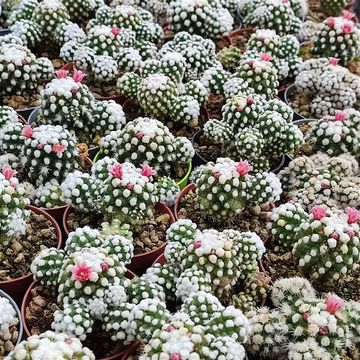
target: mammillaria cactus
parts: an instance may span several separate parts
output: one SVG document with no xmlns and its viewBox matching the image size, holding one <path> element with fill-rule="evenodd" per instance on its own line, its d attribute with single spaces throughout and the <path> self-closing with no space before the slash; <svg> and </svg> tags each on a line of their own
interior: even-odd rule
<svg viewBox="0 0 360 360">
<path fill-rule="evenodd" d="M 1 228 L 0 235 L 0 247 L 8 244 L 9 238 L 19 236 L 25 234 L 26 226 L 25 219 L 29 212 L 24 208 L 29 204 L 29 200 L 24 195 L 25 190 L 18 184 L 18 179 L 14 177 L 16 172 L 10 168 L 4 168 L 0 174 L 0 200 L 1 204 L 0 219 Z"/>
<path fill-rule="evenodd" d="M 62 191 L 61 193 L 60 184 L 54 178 L 53 180 L 44 184 L 39 186 L 34 196 L 34 201 L 36 205 L 40 207 L 51 208 L 58 206 L 60 206 L 64 204 L 61 198 Z"/>
<path fill-rule="evenodd" d="M 354 74 L 350 73 L 348 69 L 338 65 L 339 60 L 334 58 L 321 58 L 317 59 L 311 59 L 306 61 L 300 65 L 299 72 L 295 80 L 295 87 L 297 92 L 301 92 L 308 97 L 309 107 L 309 113 L 313 115 L 317 118 L 325 117 L 329 115 L 334 115 L 336 110 L 343 110 L 347 108 L 353 108 L 359 97 L 359 85 L 360 77 Z"/>
<path fill-rule="evenodd" d="M 3 96 L 12 95 L 17 95 L 25 93 L 31 94 L 38 91 L 38 86 L 43 82 L 48 80 L 52 77 L 54 70 L 51 64 L 47 59 L 46 64 L 47 68 L 44 72 L 42 58 L 37 59 L 33 53 L 27 48 L 21 45 L 9 44 L 5 44 L 0 47 L 0 64 L 3 74 L 0 81 L 0 91 Z"/>
<path fill-rule="evenodd" d="M 29 178 L 37 184 L 40 185 L 55 178 L 59 181 L 65 178 L 68 173 L 77 168 L 77 162 L 78 151 L 75 145 L 77 140 L 65 129 L 60 126 L 42 125 L 33 129 L 29 126 L 24 127 L 22 134 L 25 138 L 23 152 L 25 156 L 24 166 L 28 173 Z"/>
<path fill-rule="evenodd" d="M 343 0 L 321 0 L 320 2 L 321 10 L 328 16 L 337 16 L 341 15 L 342 12 L 345 7 L 347 1 Z"/>
<path fill-rule="evenodd" d="M 41 353 L 48 357 L 48 359 L 55 359 L 55 357 L 69 357 L 75 359 L 82 359 L 95 360 L 94 354 L 87 348 L 82 346 L 81 342 L 76 338 L 72 338 L 65 334 L 59 334 L 51 331 L 47 331 L 39 335 L 34 335 L 23 341 L 15 347 L 15 349 L 8 355 L 7 359 L 12 360 L 18 359 L 19 357 L 32 358 L 37 353 Z"/>
<path fill-rule="evenodd" d="M 209 1 L 201 1 L 197 0 L 193 4 L 183 0 L 172 0 L 169 4 L 168 14 L 167 14 L 169 23 L 171 28 L 174 32 L 187 31 L 191 34 L 194 33 L 209 38 L 219 38 L 229 33 L 232 29 L 233 23 L 233 19 L 230 13 L 220 2 L 216 2 L 216 5 Z"/>
<path fill-rule="evenodd" d="M 318 205 L 311 208 L 311 213 L 299 216 L 299 212 L 286 212 L 286 216 L 279 223 L 277 209 L 271 219 L 274 223 L 273 232 L 277 239 L 283 239 L 287 236 L 285 231 L 289 229 L 288 223 L 293 228 L 294 234 L 292 240 L 288 239 L 286 245 L 292 247 L 293 256 L 298 260 L 299 268 L 314 279 L 327 278 L 336 280 L 348 273 L 354 271 L 357 267 L 357 262 L 359 258 L 359 227 L 358 223 L 360 216 L 360 212 L 352 208 L 348 208 L 346 213 L 340 214 L 333 212 L 323 205 Z M 281 225 L 286 230 L 282 231 L 275 229 Z"/>
<path fill-rule="evenodd" d="M 5 355 L 13 349 L 19 335 L 17 329 L 19 322 L 18 316 L 16 311 L 13 306 L 7 298 L 0 296 L 0 356 Z"/>
<path fill-rule="evenodd" d="M 323 57 L 332 57 L 340 59 L 343 64 L 346 64 L 354 58 L 359 55 L 360 39 L 360 31 L 352 20 L 354 15 L 344 10 L 343 16 L 334 18 L 332 17 L 326 19 L 319 27 L 314 37 L 315 38 L 314 45 L 314 53 Z"/>
<path fill-rule="evenodd" d="M 203 166 L 195 178 L 197 200 L 201 209 L 206 211 L 209 216 L 220 219 L 232 217 L 241 213 L 249 204 L 263 204 L 270 203 L 277 200 L 281 193 L 281 186 L 279 181 L 276 176 L 265 172 L 256 174 L 255 176 L 248 174 L 252 169 L 251 165 L 246 161 L 239 161 L 238 163 L 228 158 L 219 158 L 216 163 L 209 163 Z M 256 186 L 261 183 L 265 185 L 263 191 L 259 193 Z M 217 192 L 212 191 L 213 187 L 217 189 Z"/>
<path fill-rule="evenodd" d="M 178 158 L 177 139 L 163 123 L 155 119 L 147 118 L 138 118 L 130 122 L 128 122 L 122 130 L 115 135 L 117 139 L 115 144 L 107 142 L 107 136 L 100 141 L 101 149 L 105 154 L 115 158 L 121 162 L 130 161 L 135 165 L 139 166 L 146 163 L 157 171 L 164 175 L 169 173 L 175 162 L 181 165 L 187 166 L 194 154 L 194 150 L 190 142 L 186 138 L 182 139 L 182 148 L 189 147 L 190 151 L 182 154 L 181 158 Z M 110 132 L 110 137 L 113 135 Z"/>
<path fill-rule="evenodd" d="M 296 16 L 289 2 L 285 2 L 278 0 L 265 0 L 258 3 L 254 2 L 253 6 L 250 1 L 249 11 L 245 17 L 244 21 L 246 25 L 258 29 L 268 29 L 273 30 L 280 35 L 292 34 L 297 35 L 298 31 L 300 30 L 301 22 Z"/>
</svg>

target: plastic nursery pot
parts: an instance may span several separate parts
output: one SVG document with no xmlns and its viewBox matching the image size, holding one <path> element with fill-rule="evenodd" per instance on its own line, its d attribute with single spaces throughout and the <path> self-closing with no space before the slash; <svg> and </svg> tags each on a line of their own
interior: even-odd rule
<svg viewBox="0 0 360 360">
<path fill-rule="evenodd" d="M 295 84 L 292 84 L 286 89 L 284 95 L 284 99 L 285 103 L 291 107 L 294 113 L 293 120 L 293 121 L 303 119 L 305 119 L 305 117 L 299 113 L 295 111 L 292 107 L 290 103 L 290 99 L 292 95 L 294 95 L 296 91 Z"/>
<path fill-rule="evenodd" d="M 138 254 L 133 256 L 131 263 L 126 267 L 130 270 L 136 273 L 136 274 L 140 274 L 144 272 L 153 262 L 161 253 L 162 255 L 166 245 L 166 241 L 162 245 L 150 251 L 144 253 Z M 161 204 L 156 204 L 156 209 L 160 212 L 164 214 L 168 214 L 170 218 L 170 224 L 175 223 L 175 218 L 172 212 L 168 206 Z M 62 223 L 65 234 L 67 235 L 69 234 L 69 230 L 67 226 L 67 221 L 70 214 L 74 212 L 74 210 L 70 205 L 65 210 Z"/>
<path fill-rule="evenodd" d="M 40 107 L 36 107 L 31 113 L 28 118 L 28 123 L 31 125 L 36 123 L 36 120 L 39 115 L 41 110 Z M 100 148 L 99 146 L 94 146 L 88 150 L 89 154 L 89 157 L 92 158 L 97 154 Z"/>
<path fill-rule="evenodd" d="M 192 169 L 192 163 L 191 161 L 188 165 L 188 168 L 186 173 L 183 178 L 179 181 L 178 180 L 177 184 L 181 190 L 182 189 L 188 184 L 189 177 L 191 173 Z M 102 158 L 102 154 L 100 150 L 95 156 L 93 160 L 94 164 L 95 163 Z"/>
<path fill-rule="evenodd" d="M 178 215 L 178 211 L 180 206 L 181 201 L 189 191 L 195 190 L 196 186 L 194 183 L 190 183 L 181 191 L 174 205 L 174 213 L 175 221 L 179 219 Z"/>
<path fill-rule="evenodd" d="M 230 45 L 235 45 L 235 39 L 240 35 L 248 36 L 252 34 L 254 31 L 254 29 L 253 28 L 245 27 L 246 28 L 241 28 L 231 31 L 228 36 L 229 36 L 230 41 Z"/>
<path fill-rule="evenodd" d="M 193 167 L 203 165 L 209 162 L 196 150 L 195 144 L 198 143 L 200 138 L 204 133 L 203 129 L 199 129 L 193 136 L 191 140 L 194 148 L 195 148 L 195 154 L 192 161 Z M 273 168 L 269 171 L 276 173 L 280 171 L 284 165 L 286 159 L 284 155 L 283 155 L 279 157 L 277 165 Z"/>
<path fill-rule="evenodd" d="M 21 313 L 18 306 L 12 297 L 5 292 L 0 289 L 0 298 L 4 298 L 8 299 L 10 303 L 13 307 L 17 314 L 18 320 L 19 320 L 18 329 L 18 337 L 17 341 L 15 345 L 19 344 L 22 340 L 24 330 L 22 318 Z"/>
<path fill-rule="evenodd" d="M 20 300 L 31 283 L 32 281 L 32 274 L 30 273 L 15 279 L 0 282 L 0 289 L 6 292 L 18 301 Z M 57 240 L 56 248 L 60 249 L 62 242 L 62 235 L 61 230 L 58 224 L 55 219 L 42 209 L 31 205 L 29 205 L 25 208 L 39 215 L 43 216 L 48 220 L 49 220 L 55 229 Z"/>
<path fill-rule="evenodd" d="M 28 287 L 21 303 L 21 314 L 19 311 L 19 319 L 21 319 L 21 323 L 23 324 L 23 329 L 25 333 L 26 337 L 28 337 L 32 336 L 29 328 L 26 321 L 26 310 L 32 298 L 32 294 L 31 293 L 37 284 L 37 282 L 33 281 Z M 125 353 L 136 345 L 138 346 L 137 342 L 136 344 L 131 344 L 129 348 L 124 350 L 121 352 L 113 355 L 99 360 L 120 360 Z M 127 269 L 126 274 L 127 279 L 132 279 L 136 277 L 136 274 L 135 274 L 131 271 Z M 1 292 L 0 295 L 1 297 Z"/>
<path fill-rule="evenodd" d="M 0 29 L 0 37 L 3 36 L 7 35 L 11 33 L 11 30 L 9 29 L 4 28 L 6 29 Z"/>
<path fill-rule="evenodd" d="M 126 350 L 121 358 L 121 360 L 127 360 L 133 355 L 135 355 L 140 345 L 140 343 L 138 342 L 132 345 Z"/>
<path fill-rule="evenodd" d="M 19 109 L 15 109 L 17 113 L 25 119 L 25 121 L 29 121 L 28 120 L 30 116 L 33 112 L 33 111 L 37 109 L 37 107 L 28 107 L 30 108 Z"/>
</svg>

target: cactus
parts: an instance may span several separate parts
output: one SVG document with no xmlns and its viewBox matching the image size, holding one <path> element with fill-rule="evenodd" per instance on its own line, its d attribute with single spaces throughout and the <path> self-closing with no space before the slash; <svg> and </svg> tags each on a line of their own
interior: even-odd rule
<svg viewBox="0 0 360 360">
<path fill-rule="evenodd" d="M 208 69 L 204 72 L 204 73 L 201 79 L 201 81 L 205 86 L 207 88 L 208 92 L 214 95 L 223 95 L 224 91 L 224 84 L 228 81 L 230 77 L 230 73 L 222 69 L 213 67 Z"/>
<path fill-rule="evenodd" d="M 56 354 L 63 357 L 70 357 L 74 359 L 84 359 L 95 360 L 94 354 L 87 348 L 82 346 L 80 340 L 74 337 L 69 337 L 68 335 L 55 333 L 51 331 L 47 331 L 39 335 L 34 335 L 23 341 L 15 347 L 13 351 L 6 357 L 10 360 L 14 360 L 20 357 L 30 358 L 37 355 L 35 353 L 41 353 L 50 358 L 52 356 Z"/>
<path fill-rule="evenodd" d="M 220 50 L 217 54 L 217 58 L 226 70 L 234 70 L 236 67 L 241 57 L 241 53 L 240 49 L 234 46 L 229 46 L 231 47 L 226 47 Z"/>
<path fill-rule="evenodd" d="M 323 57 L 332 57 L 340 59 L 343 64 L 346 64 L 358 55 L 358 51 L 360 42 L 360 31 L 352 20 L 351 21 L 353 15 L 345 10 L 343 17 L 334 18 L 332 17 L 326 19 L 319 27 L 315 35 L 314 48 L 314 53 Z"/>
<path fill-rule="evenodd" d="M 141 277 L 139 278 L 134 278 L 128 288 L 129 300 L 132 304 L 138 305 L 144 298 L 149 299 L 153 299 L 163 301 L 165 300 L 165 294 L 162 288 L 158 285 L 145 278 Z"/>
<path fill-rule="evenodd" d="M 3 355 L 12 350 L 15 346 L 11 343 L 17 340 L 18 333 L 14 332 L 13 329 L 18 326 L 19 322 L 18 314 L 9 300 L 5 297 L 0 297 L 0 340 L 3 345 L 1 353 Z"/>
<path fill-rule="evenodd" d="M 187 31 L 191 34 L 194 33 L 209 38 L 220 38 L 232 30 L 233 23 L 233 19 L 229 11 L 222 6 L 220 2 L 214 4 L 210 1 L 197 1 L 191 4 L 183 0 L 172 0 L 169 4 L 169 8 L 167 14 L 169 23 L 172 30 L 176 33 L 183 31 Z"/>
</svg>

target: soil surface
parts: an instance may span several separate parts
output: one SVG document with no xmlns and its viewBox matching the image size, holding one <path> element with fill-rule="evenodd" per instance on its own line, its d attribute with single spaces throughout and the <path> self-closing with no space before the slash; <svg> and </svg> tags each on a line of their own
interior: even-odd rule
<svg viewBox="0 0 360 360">
<path fill-rule="evenodd" d="M 210 114 L 211 114 L 211 118 L 220 119 L 218 120 L 222 119 L 222 108 L 225 104 L 227 99 L 223 96 L 218 96 L 211 94 L 210 95 L 207 104 L 207 108 Z"/>
<path fill-rule="evenodd" d="M 16 110 L 22 110 L 27 108 L 36 107 L 40 105 L 41 101 L 40 95 L 38 94 L 22 94 L 21 96 L 19 95 L 3 96 L 2 101 L 3 104 L 11 107 L 15 109 Z"/>
<path fill-rule="evenodd" d="M 40 285 L 31 290 L 31 300 L 25 311 L 25 316 L 26 322 L 32 335 L 41 333 L 51 329 L 51 324 L 53 320 L 55 311 L 59 309 L 56 299 L 57 298 L 57 294 Z M 111 341 L 109 335 L 103 331 L 100 322 L 95 322 L 93 328 L 93 332 L 87 336 L 86 340 L 82 344 L 93 351 L 97 359 L 104 358 L 113 355 L 122 351 L 125 349 L 124 345 L 120 342 L 115 343 Z"/>
<path fill-rule="evenodd" d="M 57 246 L 57 238 L 55 229 L 51 222 L 42 215 L 38 215 L 31 211 L 27 222 L 26 234 L 18 238 L 13 238 L 8 245 L 0 249 L 0 282 L 18 278 L 30 273 L 30 266 L 33 260 L 40 251 L 46 248 L 55 247 Z"/>
<path fill-rule="evenodd" d="M 243 32 L 238 35 L 234 36 L 231 41 L 233 46 L 234 46 L 240 49 L 244 52 L 246 48 L 246 45 L 251 36 L 253 32 L 254 31 L 245 31 L 247 32 Z"/>
<path fill-rule="evenodd" d="M 156 210 L 154 216 L 147 220 L 145 224 L 138 228 L 132 229 L 130 230 L 133 232 L 134 252 L 135 255 L 144 253 L 155 249 L 162 245 L 166 240 L 166 231 L 170 223 L 170 218 L 168 214 L 163 214 Z M 85 213 L 76 211 L 68 215 L 69 217 L 67 223 L 69 232 L 74 230 L 79 227 L 89 226 L 98 229 L 101 227 L 101 223 L 105 221 L 104 216 L 100 214 L 92 213 Z"/>
</svg>

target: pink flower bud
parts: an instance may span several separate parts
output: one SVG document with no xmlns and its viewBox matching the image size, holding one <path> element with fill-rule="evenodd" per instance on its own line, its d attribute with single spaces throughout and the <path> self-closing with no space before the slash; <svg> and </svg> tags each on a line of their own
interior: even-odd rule
<svg viewBox="0 0 360 360">
<path fill-rule="evenodd" d="M 167 332 L 172 332 L 174 329 L 174 327 L 170 325 L 168 325 L 163 329 Z"/>
<path fill-rule="evenodd" d="M 354 231 L 350 229 L 346 229 L 345 231 L 349 236 L 351 238 L 355 236 L 355 231 Z"/>
<path fill-rule="evenodd" d="M 338 65 L 338 64 L 340 60 L 337 58 L 332 57 L 328 58 L 328 64 L 331 65 Z"/>
<path fill-rule="evenodd" d="M 330 292 L 327 296 L 326 301 L 326 309 L 329 313 L 334 314 L 343 307 L 345 301 L 335 294 L 331 293 Z"/>
<path fill-rule="evenodd" d="M 303 314 L 303 318 L 306 320 L 311 316 L 310 312 L 306 312 Z"/>
<path fill-rule="evenodd" d="M 121 33 L 121 29 L 117 27 L 113 27 L 111 30 L 112 34 L 116 36 L 120 34 Z"/>
<path fill-rule="evenodd" d="M 348 21 L 343 24 L 341 30 L 342 28 L 343 33 L 348 34 L 353 32 L 353 23 L 352 23 Z"/>
<path fill-rule="evenodd" d="M 325 326 L 325 327 L 323 326 L 319 328 L 319 333 L 322 335 L 327 335 L 329 332 L 328 328 Z"/>
<path fill-rule="evenodd" d="M 64 152 L 66 148 L 66 146 L 62 144 L 58 143 L 52 145 L 52 152 L 53 152 L 58 155 Z"/>
<path fill-rule="evenodd" d="M 324 205 L 317 205 L 311 208 L 311 212 L 315 220 L 320 220 L 326 216 L 327 214 L 327 207 Z"/>
<path fill-rule="evenodd" d="M 181 360 L 181 356 L 180 353 L 171 353 L 170 358 L 170 360 Z"/>
<path fill-rule="evenodd" d="M 31 126 L 30 125 L 26 125 L 22 130 L 22 135 L 26 138 L 32 138 L 33 134 L 33 130 Z"/>
<path fill-rule="evenodd" d="M 79 70 L 75 70 L 73 76 L 73 80 L 76 82 L 80 82 L 84 79 L 86 75 L 83 71 Z"/>
<path fill-rule="evenodd" d="M 38 144 L 36 147 L 37 149 L 42 150 L 44 148 L 44 144 Z"/>
<path fill-rule="evenodd" d="M 347 208 L 348 224 L 350 224 L 357 223 L 360 219 L 360 211 L 356 209 L 352 208 Z"/>
<path fill-rule="evenodd" d="M 56 71 L 55 72 L 56 78 L 60 79 L 63 78 L 67 78 L 68 74 L 68 71 L 66 70 L 61 69 Z"/>
<path fill-rule="evenodd" d="M 255 103 L 255 101 L 250 95 L 247 99 L 247 105 L 250 106 Z"/>
<path fill-rule="evenodd" d="M 73 342 L 74 341 L 70 338 L 69 338 L 65 340 L 65 343 L 71 345 Z"/>
<path fill-rule="evenodd" d="M 130 183 L 129 182 L 126 186 L 127 189 L 132 190 L 133 190 L 134 186 L 134 184 Z"/>
<path fill-rule="evenodd" d="M 106 263 L 104 262 L 100 264 L 101 268 L 104 272 L 108 271 L 109 267 L 110 266 Z"/>
<path fill-rule="evenodd" d="M 195 249 L 196 249 L 201 247 L 201 241 L 196 241 L 194 245 Z"/>
<path fill-rule="evenodd" d="M 339 234 L 335 232 L 331 234 L 330 237 L 336 240 L 339 238 Z"/>
<path fill-rule="evenodd" d="M 17 172 L 15 171 L 17 170 L 14 170 L 8 167 L 6 167 L 1 170 L 2 174 L 5 178 L 5 180 L 9 180 L 8 181 L 13 177 L 14 177 Z"/>
<path fill-rule="evenodd" d="M 335 25 L 335 18 L 331 17 L 330 17 L 326 19 L 326 22 L 329 27 L 333 28 Z"/>
<path fill-rule="evenodd" d="M 349 11 L 345 10 L 344 10 L 342 14 L 342 17 L 347 20 L 351 20 L 353 19 L 355 15 Z"/>
<path fill-rule="evenodd" d="M 215 177 L 217 180 L 221 175 L 221 173 L 220 172 L 216 172 L 212 174 L 214 178 Z"/>
<path fill-rule="evenodd" d="M 145 135 L 143 131 L 140 131 L 135 134 L 135 135 L 138 139 L 142 139 L 144 135 Z"/>
<path fill-rule="evenodd" d="M 329 189 L 330 187 L 330 185 L 326 183 L 321 183 L 321 189 Z"/>
<path fill-rule="evenodd" d="M 263 53 L 260 55 L 260 59 L 264 61 L 272 61 L 273 58 L 272 57 L 269 53 Z"/>
<path fill-rule="evenodd" d="M 115 178 L 117 178 L 121 179 L 123 175 L 123 170 L 121 164 L 117 163 L 114 164 L 108 167 L 108 170 L 111 175 Z"/>
<path fill-rule="evenodd" d="M 335 113 L 335 120 L 338 121 L 344 122 L 346 120 L 347 116 L 346 112 L 340 110 L 336 110 Z"/>
<path fill-rule="evenodd" d="M 143 166 L 142 164 L 141 175 L 148 177 L 156 176 L 157 172 L 157 171 L 150 166 L 146 164 L 144 164 Z"/>
<path fill-rule="evenodd" d="M 249 164 L 247 160 L 244 161 L 240 160 L 236 167 L 236 171 L 238 172 L 240 176 L 243 176 L 247 174 L 254 169 L 253 168 L 250 164 Z"/>
</svg>

